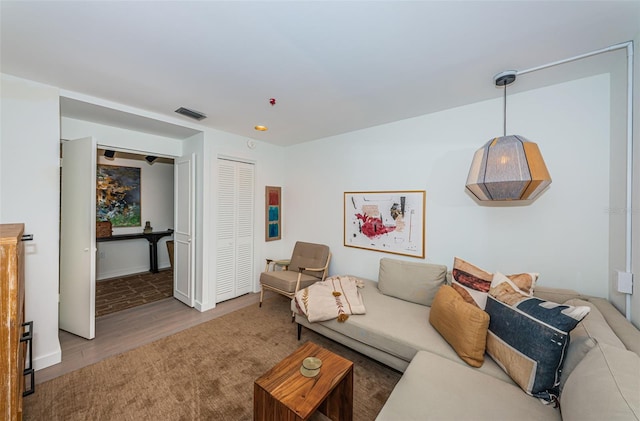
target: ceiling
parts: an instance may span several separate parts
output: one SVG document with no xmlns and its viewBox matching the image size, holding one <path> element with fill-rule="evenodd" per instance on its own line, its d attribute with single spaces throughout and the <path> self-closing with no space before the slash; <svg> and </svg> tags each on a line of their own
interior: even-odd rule
<svg viewBox="0 0 640 421">
<path fill-rule="evenodd" d="M 209 117 L 196 124 L 279 145 L 286 146 L 426 114 L 503 95 L 493 84 L 493 75 L 506 69 L 526 69 L 628 41 L 640 34 L 640 1 L 192 1 L 1 1 L 0 6 L 1 72 L 38 81 L 74 92 L 171 117 L 193 127 L 194 121 L 173 112 L 181 106 L 202 112 Z M 176 124 L 166 124 L 74 100 L 64 100 L 62 115 L 181 138 L 194 133 Z M 559 82 L 567 73 L 542 73 L 536 77 L 522 76 L 509 89 L 515 91 Z M 607 66 L 605 58 L 572 68 L 576 74 L 594 74 Z M 265 133 L 253 130 L 257 124 L 269 126 Z"/>
</svg>

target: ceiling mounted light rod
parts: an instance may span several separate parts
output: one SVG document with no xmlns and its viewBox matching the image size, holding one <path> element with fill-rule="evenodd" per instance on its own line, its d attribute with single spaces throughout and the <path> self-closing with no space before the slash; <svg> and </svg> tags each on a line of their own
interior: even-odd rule
<svg viewBox="0 0 640 421">
<path fill-rule="evenodd" d="M 497 86 L 504 86 L 503 103 L 503 136 L 506 136 L 506 103 L 507 99 L 506 92 L 507 86 L 515 81 L 517 72 L 513 70 L 509 70 L 500 73 L 494 76 L 494 81 Z"/>
<path fill-rule="evenodd" d="M 522 75 L 555 66 L 590 57 L 604 53 L 613 51 L 621 49 L 627 49 L 628 56 L 633 54 L 633 42 L 631 41 L 617 44 L 608 47 L 579 55 L 538 66 L 523 70 L 515 71 L 516 75 Z"/>
</svg>

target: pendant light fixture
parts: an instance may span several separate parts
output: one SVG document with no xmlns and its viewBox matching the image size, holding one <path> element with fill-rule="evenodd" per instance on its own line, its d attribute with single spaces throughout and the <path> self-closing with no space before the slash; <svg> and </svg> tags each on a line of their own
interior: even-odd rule
<svg viewBox="0 0 640 421">
<path fill-rule="evenodd" d="M 475 152 L 467 180 L 466 187 L 479 201 L 497 201 L 532 200 L 536 197 L 551 183 L 551 179 L 537 144 L 519 135 L 506 136 L 506 87 L 515 81 L 517 71 L 506 71 L 494 76 L 495 85 L 504 87 L 504 113 L 503 136 L 492 139 Z"/>
</svg>

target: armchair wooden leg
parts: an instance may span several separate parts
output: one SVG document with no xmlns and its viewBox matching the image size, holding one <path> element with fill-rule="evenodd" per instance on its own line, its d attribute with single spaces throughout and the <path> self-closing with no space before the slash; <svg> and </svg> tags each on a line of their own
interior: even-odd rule
<svg viewBox="0 0 640 421">
<path fill-rule="evenodd" d="M 262 305 L 264 292 L 264 288 L 261 287 L 260 298 L 259 307 L 263 306 Z"/>
<path fill-rule="evenodd" d="M 297 336 L 298 342 L 301 338 L 301 336 L 302 326 L 303 325 L 299 324 L 297 326 Z"/>
</svg>

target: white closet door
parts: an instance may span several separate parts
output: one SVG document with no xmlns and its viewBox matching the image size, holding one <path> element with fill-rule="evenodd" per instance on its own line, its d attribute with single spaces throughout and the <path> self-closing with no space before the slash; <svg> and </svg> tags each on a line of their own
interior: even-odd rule
<svg viewBox="0 0 640 421">
<path fill-rule="evenodd" d="M 254 206 L 254 165 L 239 163 L 237 170 L 237 219 L 236 242 L 236 296 L 252 292 L 253 270 Z"/>
<path fill-rule="evenodd" d="M 222 159 L 218 159 L 217 180 L 217 230 L 216 302 L 227 300 L 252 291 L 253 270 L 254 170 L 254 165 L 246 163 Z"/>
</svg>

